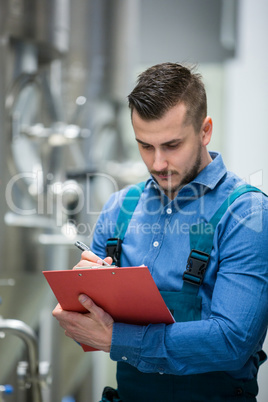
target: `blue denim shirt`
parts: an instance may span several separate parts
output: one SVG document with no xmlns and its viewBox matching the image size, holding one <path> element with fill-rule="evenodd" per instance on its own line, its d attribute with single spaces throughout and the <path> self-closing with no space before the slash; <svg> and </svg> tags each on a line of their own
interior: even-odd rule
<svg viewBox="0 0 268 402">
<path fill-rule="evenodd" d="M 202 299 L 202 320 L 192 322 L 139 326 L 118 323 L 114 323 L 110 358 L 116 361 L 125 361 L 144 372 L 158 372 L 179 375 L 194 374 L 215 371 L 224 371 L 236 378 L 250 379 L 257 374 L 258 358 L 256 354 L 261 348 L 265 337 L 268 320 L 268 198 L 261 193 L 248 193 L 241 196 L 229 207 L 216 228 L 210 260 L 203 284 L 198 292 Z M 153 178 L 149 179 L 128 227 L 122 247 L 121 266 L 138 266 L 142 264 L 147 266 L 160 290 L 180 291 L 183 283 L 182 277 L 190 251 L 189 229 L 192 224 L 208 221 L 235 187 L 245 183 L 234 174 L 227 171 L 220 154 L 212 152 L 211 156 L 213 160 L 193 181 L 182 188 L 174 200 L 170 200 L 159 188 Z M 106 257 L 105 249 L 107 238 L 112 237 L 121 205 L 126 193 L 126 189 L 113 194 L 105 206 L 98 220 L 92 244 L 93 251 L 101 257 Z"/>
</svg>

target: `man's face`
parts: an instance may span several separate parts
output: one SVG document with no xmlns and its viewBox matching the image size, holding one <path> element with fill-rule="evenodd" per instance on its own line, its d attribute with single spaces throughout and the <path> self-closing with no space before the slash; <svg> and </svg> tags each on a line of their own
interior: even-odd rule
<svg viewBox="0 0 268 402">
<path fill-rule="evenodd" d="M 160 119 L 148 121 L 142 119 L 134 109 L 132 116 L 132 122 L 136 138 L 141 156 L 149 171 L 166 194 L 172 199 L 175 197 L 181 187 L 193 180 L 198 174 L 211 160 L 207 151 L 206 146 L 210 139 L 212 128 L 212 123 L 209 117 L 206 118 L 199 133 L 196 133 L 192 124 L 185 124 L 186 107 L 182 102 L 171 109 Z"/>
</svg>

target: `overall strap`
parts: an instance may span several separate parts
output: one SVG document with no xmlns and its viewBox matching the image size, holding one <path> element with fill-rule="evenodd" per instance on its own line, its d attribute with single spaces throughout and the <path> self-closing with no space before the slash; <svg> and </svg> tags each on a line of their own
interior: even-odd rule
<svg viewBox="0 0 268 402">
<path fill-rule="evenodd" d="M 262 192 L 257 188 L 247 184 L 245 184 L 236 188 L 226 199 L 215 213 L 207 224 L 203 222 L 198 224 L 192 225 L 190 229 L 190 245 L 191 251 L 187 263 L 186 270 L 183 275 L 184 283 L 184 291 L 187 287 L 188 292 L 194 293 L 198 293 L 199 286 L 202 284 L 209 261 L 210 255 L 213 245 L 213 239 L 215 230 L 219 222 L 231 204 L 240 196 L 248 192 Z"/>
<path fill-rule="evenodd" d="M 145 187 L 146 182 L 141 182 L 130 187 L 124 199 L 121 207 L 119 213 L 115 229 L 113 238 L 109 238 L 107 241 L 106 250 L 107 256 L 111 256 L 113 259 L 113 265 L 120 266 L 121 246 L 126 232 L 130 221 L 138 203 L 141 195 Z"/>
</svg>

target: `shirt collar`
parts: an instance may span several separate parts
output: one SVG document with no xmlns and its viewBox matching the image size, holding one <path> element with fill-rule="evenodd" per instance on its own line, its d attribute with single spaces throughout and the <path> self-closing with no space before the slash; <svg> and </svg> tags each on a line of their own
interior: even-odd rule
<svg viewBox="0 0 268 402">
<path fill-rule="evenodd" d="M 222 155 L 218 152 L 208 152 L 213 160 L 201 171 L 193 181 L 186 185 L 181 190 L 185 189 L 192 184 L 196 184 L 209 189 L 214 189 L 219 182 L 223 177 L 226 174 L 227 170 L 222 158 Z M 146 186 L 150 185 L 162 191 L 158 184 L 152 176 L 146 181 Z"/>
<path fill-rule="evenodd" d="M 226 174 L 227 170 L 222 158 L 221 154 L 217 152 L 209 152 L 210 156 L 211 156 L 212 160 L 197 176 L 191 183 L 195 183 L 207 187 L 212 190 L 213 189 L 214 189 L 219 182 L 223 177 Z"/>
</svg>

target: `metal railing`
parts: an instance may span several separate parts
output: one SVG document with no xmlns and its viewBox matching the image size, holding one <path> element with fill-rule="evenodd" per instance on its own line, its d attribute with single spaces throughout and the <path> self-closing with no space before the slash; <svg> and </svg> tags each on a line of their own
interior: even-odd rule
<svg viewBox="0 0 268 402">
<path fill-rule="evenodd" d="M 20 385 L 22 387 L 29 390 L 31 399 L 31 402 L 42 402 L 42 398 L 41 387 L 42 383 L 46 383 L 49 376 L 49 364 L 42 364 L 42 369 L 40 373 L 40 369 L 38 355 L 38 345 L 37 338 L 33 330 L 26 324 L 20 320 L 10 319 L 4 319 L 0 316 L 0 332 L 11 334 L 16 336 L 23 340 L 26 345 L 28 354 L 28 362 L 19 362 L 17 373 Z"/>
</svg>

